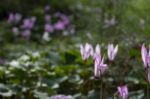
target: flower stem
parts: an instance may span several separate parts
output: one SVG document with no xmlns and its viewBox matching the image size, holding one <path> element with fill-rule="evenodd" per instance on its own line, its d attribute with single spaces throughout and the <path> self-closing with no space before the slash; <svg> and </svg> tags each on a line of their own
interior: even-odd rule
<svg viewBox="0 0 150 99">
<path fill-rule="evenodd" d="M 149 99 L 149 83 L 147 83 L 147 99 Z"/>
<path fill-rule="evenodd" d="M 103 99 L 103 81 L 101 77 L 100 82 L 101 82 L 100 85 L 100 99 Z"/>
<path fill-rule="evenodd" d="M 149 99 L 149 83 L 148 76 L 149 68 L 146 69 L 147 81 L 147 99 Z"/>
</svg>

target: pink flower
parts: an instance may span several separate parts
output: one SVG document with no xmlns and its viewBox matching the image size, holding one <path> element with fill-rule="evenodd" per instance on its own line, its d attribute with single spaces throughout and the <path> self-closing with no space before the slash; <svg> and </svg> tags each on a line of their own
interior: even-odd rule
<svg viewBox="0 0 150 99">
<path fill-rule="evenodd" d="M 124 86 L 119 86 L 118 89 L 119 94 L 121 98 L 122 99 L 127 99 L 128 97 L 128 90 L 127 85 L 122 85 Z"/>
<path fill-rule="evenodd" d="M 22 27 L 24 29 L 32 29 L 34 26 L 36 19 L 35 17 L 31 17 L 31 18 L 24 19 Z"/>
<path fill-rule="evenodd" d="M 150 49 L 147 49 L 146 48 L 144 44 L 143 43 L 141 50 L 142 59 L 144 64 L 144 67 L 146 71 L 147 75 L 147 79 L 150 84 Z M 149 50 L 149 52 L 147 51 Z"/>
<path fill-rule="evenodd" d="M 113 61 L 118 51 L 118 46 L 117 44 L 115 48 L 113 45 L 114 44 L 108 44 L 108 48 L 107 51 L 108 55 L 108 59 L 111 61 Z"/>
<path fill-rule="evenodd" d="M 54 31 L 54 29 L 52 25 L 50 24 L 45 24 L 45 31 L 50 33 Z"/>
<path fill-rule="evenodd" d="M 22 18 L 21 14 L 17 13 L 13 14 L 15 13 L 10 13 L 8 18 L 8 22 L 13 23 L 18 23 L 21 19 Z"/>
<path fill-rule="evenodd" d="M 14 20 L 14 14 L 12 13 L 10 13 L 8 18 L 8 22 L 13 22 Z"/>
<path fill-rule="evenodd" d="M 92 45 L 91 45 L 87 43 L 86 42 L 85 46 L 81 44 L 80 47 L 80 52 L 83 60 L 87 60 L 90 56 L 91 55 L 93 50 Z"/>
<path fill-rule="evenodd" d="M 95 60 L 97 56 L 98 57 L 101 57 L 101 52 L 100 45 L 98 43 L 95 48 L 95 53 L 93 50 L 92 54 L 93 60 Z"/>
<path fill-rule="evenodd" d="M 63 95 L 59 94 L 57 95 L 51 96 L 50 99 L 72 99 L 74 98 L 70 95 Z"/>
<path fill-rule="evenodd" d="M 96 57 L 96 58 L 94 62 L 94 76 L 97 78 L 101 77 L 101 75 L 103 75 L 108 68 L 107 64 L 104 64 L 104 56 L 101 60 L 101 57 Z"/>
<path fill-rule="evenodd" d="M 58 21 L 54 26 L 56 30 L 61 30 L 65 29 L 65 25 L 63 21 Z"/>
<path fill-rule="evenodd" d="M 144 67 L 147 68 L 148 64 L 148 53 L 146 48 L 144 44 L 143 43 L 141 50 L 142 59 L 144 64 Z"/>
<path fill-rule="evenodd" d="M 65 15 L 62 15 L 60 16 L 64 24 L 67 25 L 70 23 L 69 17 Z"/>
</svg>

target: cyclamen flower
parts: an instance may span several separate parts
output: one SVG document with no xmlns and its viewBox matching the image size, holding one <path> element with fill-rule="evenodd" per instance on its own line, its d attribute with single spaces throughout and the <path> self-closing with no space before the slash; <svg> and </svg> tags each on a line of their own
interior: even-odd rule
<svg viewBox="0 0 150 99">
<path fill-rule="evenodd" d="M 111 61 L 113 61 L 118 51 L 118 46 L 117 44 L 114 48 L 113 44 L 108 44 L 108 48 L 107 51 L 108 55 L 108 59 Z"/>
<path fill-rule="evenodd" d="M 70 24 L 70 20 L 68 16 L 62 13 L 58 12 L 53 15 L 61 20 L 58 21 L 59 24 L 59 22 L 63 23 L 64 26 L 66 26 Z"/>
<path fill-rule="evenodd" d="M 60 16 L 64 24 L 64 25 L 68 25 L 70 22 L 69 17 L 65 15 L 62 15 Z"/>
<path fill-rule="evenodd" d="M 14 14 L 12 13 L 10 13 L 8 18 L 8 22 L 13 22 L 14 20 Z"/>
<path fill-rule="evenodd" d="M 23 23 L 22 28 L 25 29 L 32 29 L 34 26 L 36 19 L 35 17 L 31 17 L 33 18 L 28 18 L 23 21 Z"/>
<path fill-rule="evenodd" d="M 148 52 L 144 44 L 143 43 L 141 50 L 142 59 L 144 64 L 145 69 L 149 67 L 150 67 L 150 51 Z"/>
<path fill-rule="evenodd" d="M 54 30 L 53 26 L 50 24 L 45 24 L 45 31 L 50 33 L 51 32 L 55 31 Z"/>
<path fill-rule="evenodd" d="M 118 89 L 119 94 L 121 98 L 122 99 L 127 99 L 128 97 L 128 89 L 127 85 L 122 85 L 124 86 L 119 86 Z"/>
<path fill-rule="evenodd" d="M 101 60 L 101 58 L 98 54 L 98 58 L 97 56 L 94 62 L 94 76 L 97 78 L 101 77 L 105 72 L 108 68 L 107 64 L 104 64 L 104 56 Z"/>
<path fill-rule="evenodd" d="M 15 13 L 10 13 L 8 18 L 8 22 L 13 23 L 18 23 L 21 19 L 22 18 L 21 14 L 17 13 L 13 14 Z"/>
<path fill-rule="evenodd" d="M 98 43 L 95 48 L 95 53 L 94 51 L 90 53 L 92 53 L 93 60 L 97 59 L 95 58 L 97 57 L 101 57 L 101 52 L 100 45 Z"/>
<path fill-rule="evenodd" d="M 91 55 L 93 50 L 92 45 L 91 45 L 87 43 L 86 42 L 85 46 L 81 44 L 80 47 L 80 52 L 83 60 L 87 60 L 90 56 Z"/>
<path fill-rule="evenodd" d="M 150 48 L 148 53 L 148 48 L 147 50 L 144 44 L 143 43 L 141 50 L 142 59 L 144 64 L 144 67 L 146 71 L 147 75 L 147 79 L 150 84 Z"/>
<path fill-rule="evenodd" d="M 63 21 L 58 21 L 57 24 L 56 22 L 54 26 L 56 30 L 61 30 L 65 29 L 65 25 Z"/>
<path fill-rule="evenodd" d="M 68 96 L 64 95 L 53 95 L 55 96 L 51 96 L 50 99 L 73 99 L 73 97 L 69 95 Z"/>
</svg>

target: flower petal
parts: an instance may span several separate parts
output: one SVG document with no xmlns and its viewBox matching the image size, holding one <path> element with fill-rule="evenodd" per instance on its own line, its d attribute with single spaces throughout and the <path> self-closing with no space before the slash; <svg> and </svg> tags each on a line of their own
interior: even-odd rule
<svg viewBox="0 0 150 99">
<path fill-rule="evenodd" d="M 119 86 L 118 89 L 119 94 L 122 99 L 127 99 L 128 95 L 128 90 L 127 85 L 122 85 L 124 86 Z"/>
<path fill-rule="evenodd" d="M 147 67 L 147 53 L 148 55 L 147 49 L 146 49 L 144 44 L 143 43 L 141 50 L 142 59 L 144 64 L 145 68 Z"/>
<path fill-rule="evenodd" d="M 100 54 L 101 54 L 101 52 L 100 45 L 98 43 L 95 48 L 95 53 Z"/>
</svg>

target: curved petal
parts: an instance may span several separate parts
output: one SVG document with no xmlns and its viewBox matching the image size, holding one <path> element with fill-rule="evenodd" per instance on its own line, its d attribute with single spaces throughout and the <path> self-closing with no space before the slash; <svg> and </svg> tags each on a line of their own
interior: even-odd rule
<svg viewBox="0 0 150 99">
<path fill-rule="evenodd" d="M 141 50 L 142 59 L 145 67 L 147 67 L 147 56 L 148 52 L 147 54 L 147 49 L 146 49 L 144 44 L 143 43 Z"/>
</svg>

